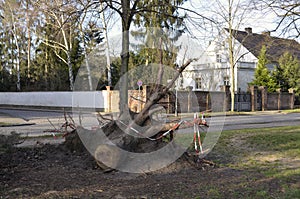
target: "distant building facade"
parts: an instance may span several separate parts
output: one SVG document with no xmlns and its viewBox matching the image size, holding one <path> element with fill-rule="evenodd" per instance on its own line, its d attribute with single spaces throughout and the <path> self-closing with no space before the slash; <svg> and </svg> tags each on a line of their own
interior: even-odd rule
<svg viewBox="0 0 300 199">
<path fill-rule="evenodd" d="M 234 77 L 234 87 L 236 92 L 239 91 L 244 92 L 248 90 L 248 84 L 253 80 L 256 66 L 257 66 L 259 54 L 263 45 L 265 45 L 267 49 L 267 57 L 270 62 L 268 69 L 273 70 L 276 65 L 281 55 L 288 51 L 289 52 L 300 59 L 300 44 L 294 40 L 272 37 L 268 31 L 261 34 L 253 33 L 251 28 L 247 28 L 243 31 L 233 30 L 234 44 L 234 59 L 235 64 Z M 231 75 L 230 70 L 228 41 L 229 33 L 229 29 L 223 29 L 215 39 L 211 41 L 208 47 L 200 57 L 198 61 L 193 63 L 183 72 L 179 87 L 183 89 L 189 86 L 193 86 L 193 90 L 212 91 L 220 91 L 224 85 L 231 86 Z"/>
</svg>

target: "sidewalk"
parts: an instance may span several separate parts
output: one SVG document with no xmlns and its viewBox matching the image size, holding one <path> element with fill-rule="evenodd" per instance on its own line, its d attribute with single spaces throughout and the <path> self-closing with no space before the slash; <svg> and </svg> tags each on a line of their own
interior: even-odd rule
<svg viewBox="0 0 300 199">
<path fill-rule="evenodd" d="M 260 111 L 250 112 L 252 111 L 246 112 L 209 112 L 202 111 L 198 112 L 200 117 L 200 115 L 204 112 L 204 116 L 208 117 L 229 116 L 243 116 L 260 115 L 267 115 L 282 114 L 286 114 L 289 112 L 285 110 L 283 111 L 274 110 L 270 110 L 268 111 Z M 194 116 L 194 112 L 190 112 L 192 113 L 180 113 L 179 112 L 178 117 L 185 118 L 193 118 Z M 171 118 L 175 118 L 175 114 L 166 114 L 167 116 Z M 300 113 L 300 109 L 294 111 Z"/>
<path fill-rule="evenodd" d="M 11 116 L 8 114 L 0 112 L 0 127 L 15 126 L 26 125 L 30 125 L 34 124 L 34 123 L 27 121 L 21 118 Z"/>
<path fill-rule="evenodd" d="M 16 147 L 21 147 L 28 146 L 28 147 L 41 145 L 42 144 L 58 144 L 63 142 L 64 138 L 57 135 L 60 133 L 55 132 L 51 132 L 51 130 L 60 129 L 58 128 L 62 125 L 63 119 L 59 118 L 49 117 L 48 119 L 42 118 L 36 118 L 28 120 L 15 116 L 10 115 L 6 113 L 2 113 L 0 109 L 0 135 L 11 135 L 12 131 L 18 133 L 22 137 L 27 138 L 20 144 Z M 51 121 L 51 125 L 49 121 Z"/>
<path fill-rule="evenodd" d="M 63 118 L 53 118 L 49 117 L 48 119 L 42 118 L 37 118 L 29 120 L 26 120 L 22 118 L 4 113 L 0 111 L 0 135 L 10 135 L 12 131 L 13 132 L 19 133 L 22 135 L 20 136 L 30 137 L 50 135 L 54 134 L 52 133 L 47 132 L 47 130 L 52 130 L 56 129 L 53 127 L 59 128 L 63 123 Z M 51 123 L 48 121 L 50 119 Z"/>
</svg>

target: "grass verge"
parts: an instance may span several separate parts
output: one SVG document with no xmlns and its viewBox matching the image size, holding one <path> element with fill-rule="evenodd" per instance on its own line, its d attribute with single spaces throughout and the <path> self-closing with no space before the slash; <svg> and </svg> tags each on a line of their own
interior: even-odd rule
<svg viewBox="0 0 300 199">
<path fill-rule="evenodd" d="M 270 187 L 278 187 L 274 190 L 268 190 L 264 189 L 260 190 L 256 189 L 256 194 L 255 198 L 300 198 L 300 126 L 295 126 L 291 127 L 282 127 L 258 129 L 249 129 L 229 131 L 224 131 L 221 136 L 212 152 L 208 156 L 221 166 L 229 168 L 236 169 L 248 172 L 251 178 L 255 178 L 254 172 L 255 173 L 263 176 L 263 179 L 257 180 L 257 185 L 266 186 L 265 183 L 270 184 L 277 184 Z"/>
</svg>

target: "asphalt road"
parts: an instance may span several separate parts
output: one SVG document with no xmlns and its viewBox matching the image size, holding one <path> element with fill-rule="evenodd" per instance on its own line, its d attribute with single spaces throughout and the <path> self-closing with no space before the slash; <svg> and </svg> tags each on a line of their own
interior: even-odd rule
<svg viewBox="0 0 300 199">
<path fill-rule="evenodd" d="M 34 136 L 44 135 L 48 132 L 57 129 L 61 128 L 65 121 L 63 112 L 55 111 L 43 111 L 33 110 L 25 109 L 27 110 L 13 109 L 6 109 L 0 108 L 0 124 L 3 124 L 0 128 L 0 134 L 9 134 L 13 131 L 22 134 Z"/>
<path fill-rule="evenodd" d="M 29 133 L 34 136 L 39 135 L 43 135 L 48 132 L 48 134 L 52 130 L 59 129 L 65 123 L 64 114 L 62 111 L 29 110 L 12 109 L 8 109 L 0 108 L 0 123 L 6 123 L 17 124 L 10 126 L 3 127 L 5 126 L 0 127 L 0 134 L 8 134 L 12 131 L 25 134 Z M 259 112 L 251 114 L 243 115 L 216 116 L 206 119 L 211 126 L 215 126 L 224 130 L 242 129 L 257 128 L 262 128 L 280 126 L 291 126 L 300 125 L 300 113 L 292 113 L 286 114 L 273 111 L 268 112 Z M 85 120 L 90 122 L 90 119 Z"/>
<path fill-rule="evenodd" d="M 242 129 L 259 128 L 275 127 L 282 126 L 293 126 L 300 125 L 300 113 L 291 113 L 287 114 L 281 113 L 271 112 L 268 112 L 264 113 L 258 113 L 251 115 L 229 116 L 225 116 L 224 128 L 222 129 L 227 130 Z"/>
</svg>

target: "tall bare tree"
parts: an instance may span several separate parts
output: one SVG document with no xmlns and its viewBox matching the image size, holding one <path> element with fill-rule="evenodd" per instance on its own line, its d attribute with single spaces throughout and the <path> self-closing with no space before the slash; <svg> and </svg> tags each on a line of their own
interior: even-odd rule
<svg viewBox="0 0 300 199">
<path fill-rule="evenodd" d="M 70 85 L 70 90 L 73 90 L 74 86 L 74 77 L 73 66 L 71 60 L 71 54 L 73 47 L 73 43 L 75 36 L 75 30 L 79 27 L 77 26 L 79 19 L 79 14 L 75 5 L 71 3 L 66 4 L 64 1 L 59 0 L 50 3 L 47 1 L 43 1 L 39 2 L 38 6 L 43 10 L 44 15 L 47 15 L 48 19 L 45 23 L 47 26 L 51 26 L 55 32 L 56 38 L 52 38 L 46 37 L 43 35 L 38 35 L 44 44 L 49 46 L 53 48 L 56 55 L 62 61 L 68 66 L 69 81 Z M 65 57 L 60 54 L 64 51 Z"/>
<path fill-rule="evenodd" d="M 37 16 L 38 11 L 36 6 L 34 5 L 35 3 L 31 0 L 25 0 L 27 1 L 22 1 L 24 9 L 26 18 L 26 23 L 27 41 L 27 52 L 26 50 L 27 58 L 27 79 L 29 80 L 31 76 L 30 74 L 31 72 L 31 64 L 32 46 L 32 36 L 33 32 L 32 30 L 34 27 L 34 25 L 37 20 Z"/>
<path fill-rule="evenodd" d="M 17 80 L 16 85 L 17 91 L 21 91 L 21 74 L 20 70 L 21 48 L 21 35 L 23 32 L 22 28 L 21 19 L 22 17 L 20 13 L 21 9 L 21 3 L 15 0 L 9 0 L 7 1 L 1 2 L 1 6 L 3 9 L 3 22 L 7 29 L 8 29 L 12 36 L 12 40 L 14 45 L 14 49 L 10 49 L 11 53 L 11 59 L 12 57 L 11 63 L 15 63 L 15 67 L 17 76 Z M 13 55 L 15 51 L 16 52 L 15 59 L 14 61 L 14 57 Z"/>
<path fill-rule="evenodd" d="M 295 0 L 275 0 L 267 1 L 269 0 L 265 0 L 261 1 L 258 1 L 257 4 L 262 5 L 263 11 L 266 12 L 273 12 L 278 17 L 277 24 L 277 25 L 273 31 L 280 31 L 282 35 L 286 37 L 299 38 L 300 34 L 300 11 L 299 13 L 300 6 L 300 2 Z"/>
<path fill-rule="evenodd" d="M 253 7 L 253 0 L 248 1 L 240 0 L 228 0 L 224 1 L 220 0 L 213 1 L 205 2 L 211 6 L 206 8 L 208 13 L 207 16 L 209 18 L 214 19 L 215 23 L 217 26 L 218 32 L 224 34 L 226 38 L 225 39 L 228 53 L 228 57 L 230 68 L 230 85 L 231 101 L 231 105 L 230 110 L 234 111 L 235 98 L 234 97 L 236 89 L 237 91 L 236 84 L 236 75 L 235 70 L 236 72 L 237 63 L 240 58 L 240 54 L 241 44 L 235 39 L 235 35 L 240 28 L 247 22 L 246 20 L 252 15 Z M 216 44 L 221 46 L 223 44 Z"/>
</svg>

